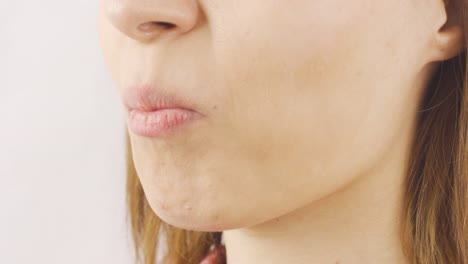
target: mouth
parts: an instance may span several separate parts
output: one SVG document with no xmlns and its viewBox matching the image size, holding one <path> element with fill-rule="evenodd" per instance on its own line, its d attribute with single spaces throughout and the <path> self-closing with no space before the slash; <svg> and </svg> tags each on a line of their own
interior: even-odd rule
<svg viewBox="0 0 468 264">
<path fill-rule="evenodd" d="M 204 116 L 204 115 L 194 109 L 194 102 L 185 97 L 178 96 L 165 90 L 158 90 L 155 86 L 147 85 L 134 85 L 125 90 L 123 96 L 123 102 L 127 111 L 127 121 L 129 130 L 135 134 L 146 137 L 167 138 L 177 132 L 181 132 L 196 120 Z"/>
<path fill-rule="evenodd" d="M 135 134 L 146 137 L 153 137 L 166 138 L 181 130 L 189 124 L 201 116 L 196 112 L 190 110 L 179 108 L 171 108 L 169 109 L 161 109 L 154 111 L 142 111 L 134 109 L 129 112 L 128 119 L 128 125 L 130 130 Z"/>
</svg>

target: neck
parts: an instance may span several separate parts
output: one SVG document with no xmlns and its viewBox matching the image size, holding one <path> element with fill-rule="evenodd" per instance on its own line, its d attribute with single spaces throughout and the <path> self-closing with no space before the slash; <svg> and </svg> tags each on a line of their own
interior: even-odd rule
<svg viewBox="0 0 468 264">
<path fill-rule="evenodd" d="M 339 263 L 354 264 L 378 263 L 383 264 L 408 263 L 403 256 L 402 244 L 400 238 L 400 225 L 403 184 L 406 173 L 408 141 L 403 141 L 392 149 L 382 163 L 377 166 L 370 172 L 356 178 L 353 182 L 329 195 L 291 212 L 271 220 L 246 228 L 225 230 L 223 234 L 228 264 L 325 263 L 335 264 Z"/>
</svg>

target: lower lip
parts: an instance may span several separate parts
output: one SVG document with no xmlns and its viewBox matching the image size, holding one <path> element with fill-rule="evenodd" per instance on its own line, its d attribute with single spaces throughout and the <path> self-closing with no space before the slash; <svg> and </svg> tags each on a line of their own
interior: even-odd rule
<svg viewBox="0 0 468 264">
<path fill-rule="evenodd" d="M 141 136 L 150 137 L 166 137 L 185 127 L 201 115 L 197 112 L 186 109 L 178 108 L 172 108 L 168 109 L 162 109 L 150 112 L 133 109 L 129 112 L 128 121 L 128 126 L 132 132 Z"/>
</svg>

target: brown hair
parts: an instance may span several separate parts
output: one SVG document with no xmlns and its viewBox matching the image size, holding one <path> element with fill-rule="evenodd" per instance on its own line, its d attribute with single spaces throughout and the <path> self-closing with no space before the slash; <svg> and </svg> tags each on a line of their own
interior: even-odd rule
<svg viewBox="0 0 468 264">
<path fill-rule="evenodd" d="M 458 56 L 440 63 L 421 99 L 415 135 L 406 178 L 404 203 L 402 215 L 402 231 L 401 236 L 407 258 L 413 264 L 468 264 L 468 228 L 467 224 L 468 196 L 468 84 L 466 80 L 467 46 Z M 158 243 L 167 246 L 162 263 L 179 264 L 198 264 L 211 248 L 221 243 L 221 232 L 200 232 L 180 229 L 164 222 L 150 209 L 134 167 L 129 137 L 127 133 L 127 159 L 128 163 L 127 198 L 132 234 L 137 262 L 143 260 L 145 264 L 156 264 Z M 458 10 L 462 13 L 464 35 L 466 44 L 468 21 L 464 3 Z M 161 233 L 164 233 L 165 241 L 160 241 Z"/>
</svg>

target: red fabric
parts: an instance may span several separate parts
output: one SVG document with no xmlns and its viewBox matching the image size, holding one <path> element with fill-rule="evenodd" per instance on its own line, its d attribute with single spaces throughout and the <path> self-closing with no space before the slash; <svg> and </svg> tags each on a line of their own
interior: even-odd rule
<svg viewBox="0 0 468 264">
<path fill-rule="evenodd" d="M 214 249 L 208 253 L 208 255 L 199 263 L 202 264 L 226 264 L 226 250 L 224 245 L 220 245 Z"/>
</svg>

